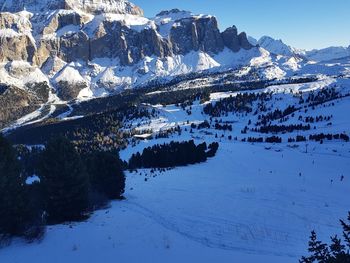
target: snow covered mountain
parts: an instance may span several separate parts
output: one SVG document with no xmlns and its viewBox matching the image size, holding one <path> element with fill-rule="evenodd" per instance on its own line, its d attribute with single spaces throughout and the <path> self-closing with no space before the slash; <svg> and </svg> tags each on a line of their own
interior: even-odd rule
<svg viewBox="0 0 350 263">
<path fill-rule="evenodd" d="M 277 40 L 272 38 L 268 36 L 264 36 L 259 39 L 258 44 L 261 47 L 267 50 L 271 53 L 278 55 L 287 56 L 292 56 L 295 54 L 295 50 L 293 48 L 286 44 L 281 40 Z"/>
<path fill-rule="evenodd" d="M 235 25 L 220 33 L 216 17 L 208 15 L 197 15 L 190 12 L 176 9 L 161 12 L 153 18 L 144 18 L 142 9 L 126 0 L 57 0 L 53 1 L 43 0 L 0 0 L 0 87 L 0 106 L 5 109 L 0 115 L 1 127 L 46 105 L 63 104 L 73 100 L 84 100 L 115 93 L 127 88 L 145 86 L 152 81 L 166 82 L 177 76 L 202 71 L 215 72 L 241 68 L 241 74 L 250 74 L 252 70 L 264 79 L 278 79 L 296 74 L 315 73 L 315 68 L 302 70 L 306 62 L 299 56 L 295 56 L 295 50 L 282 42 L 265 36 L 258 41 L 259 46 L 250 43 L 245 32 L 239 33 Z M 315 58 L 328 54 L 326 50 L 320 54 L 309 55 Z M 331 70 L 326 67 L 325 72 Z"/>
<path fill-rule="evenodd" d="M 152 19 L 144 18 L 142 9 L 125 0 L 111 0 L 107 1 L 95 0 L 58 0 L 54 1 L 22 0 L 17 1 L 7 0 L 0 0 L 0 46 L 0 62 L 1 106 L 6 109 L 5 102 L 15 106 L 7 112 L 0 114 L 0 121 L 6 123 L 24 115 L 47 103 L 60 103 L 78 98 L 85 99 L 109 94 L 124 88 L 139 86 L 158 78 L 170 79 L 175 76 L 220 67 L 234 66 L 248 63 L 250 57 L 257 52 L 248 42 L 244 33 L 238 34 L 237 29 L 232 27 L 221 33 L 216 18 L 208 15 L 197 15 L 176 9 L 162 12 Z M 21 114 L 11 114 L 16 112 Z"/>
<path fill-rule="evenodd" d="M 255 38 L 251 36 L 248 36 L 248 39 L 249 43 L 253 45 L 253 46 L 257 46 L 258 44 L 258 40 Z"/>
<path fill-rule="evenodd" d="M 278 55 L 290 57 L 295 56 L 303 57 L 308 60 L 315 62 L 322 62 L 327 61 L 349 57 L 350 55 L 350 47 L 330 47 L 322 49 L 316 49 L 309 51 L 295 48 L 290 46 L 286 44 L 281 40 L 277 40 L 268 36 L 264 36 L 258 40 L 258 41 L 252 37 L 249 37 L 250 43 L 254 45 L 258 45 L 273 54 Z"/>
<path fill-rule="evenodd" d="M 88 219 L 81 222 L 48 226 L 44 240 L 30 244 L 17 239 L 9 246 L 1 249 L 0 262 L 13 262 L 46 263 L 53 257 L 57 263 L 98 262 L 115 263 L 117 258 L 122 262 L 203 262 L 244 262 L 295 263 L 307 252 L 308 237 L 311 230 L 316 229 L 320 239 L 325 240 L 339 228 L 339 218 L 345 218 L 349 208 L 349 200 L 343 197 L 348 195 L 350 184 L 348 172 L 350 168 L 350 142 L 340 139 L 340 133 L 349 135 L 350 121 L 348 114 L 350 99 L 350 79 L 325 77 L 309 82 L 271 85 L 262 89 L 212 92 L 206 101 L 197 100 L 184 106 L 170 102 L 162 105 L 158 99 L 153 104 L 140 104 L 143 110 L 157 113 L 149 116 L 126 118 L 123 130 L 130 131 L 136 129 L 140 134 L 148 136 L 146 141 L 131 137 L 127 147 L 120 152 L 121 158 L 127 162 L 132 155 L 149 147 L 177 141 L 193 140 L 197 143 L 220 142 L 218 154 L 204 163 L 168 169 L 140 169 L 126 173 L 125 201 L 115 201 L 107 208 L 97 211 Z M 163 94 L 163 98 L 175 98 L 177 92 L 159 89 L 156 96 Z M 212 113 L 220 115 L 209 115 L 205 110 L 209 105 L 218 106 Z M 338 139 L 311 140 L 312 136 L 329 136 Z M 281 138 L 280 143 L 268 143 L 267 138 Z M 183 93 L 192 96 L 187 84 Z M 146 98 L 154 93 L 146 91 L 141 97 Z M 223 125 L 232 126 L 232 130 L 222 130 Z M 208 128 L 198 128 L 202 123 L 208 123 Z M 77 127 L 68 120 L 62 122 Z M 171 132 L 179 126 L 181 132 Z M 267 125 L 261 123 L 262 119 L 268 120 Z M 111 137 L 105 136 L 110 144 Z"/>
<path fill-rule="evenodd" d="M 87 13 L 95 14 L 104 13 L 127 14 L 138 15 L 143 15 L 143 11 L 142 9 L 126 0 L 110 0 L 106 1 L 100 0 L 53 0 L 55 1 L 47 0 L 16 0 L 18 1 L 10 0 L 0 0 L 0 4 L 1 12 L 19 12 L 25 10 L 32 12 L 44 12 L 49 10 L 68 9 L 73 10 L 79 12 L 79 11 Z"/>
<path fill-rule="evenodd" d="M 327 61 L 344 58 L 349 57 L 350 57 L 350 47 L 346 48 L 347 47 L 331 47 L 327 48 L 318 50 L 317 49 L 305 52 L 306 57 L 310 60 L 318 62 L 323 61 Z"/>
</svg>

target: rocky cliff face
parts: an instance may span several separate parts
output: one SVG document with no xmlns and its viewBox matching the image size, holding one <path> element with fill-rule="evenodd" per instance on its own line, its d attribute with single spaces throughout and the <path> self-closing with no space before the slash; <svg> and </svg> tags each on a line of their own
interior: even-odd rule
<svg viewBox="0 0 350 263">
<path fill-rule="evenodd" d="M 7 86 L 0 83 L 0 105 L 1 109 L 0 114 L 0 129 L 6 127 L 6 125 L 18 119 L 23 116 L 32 112 L 38 108 L 47 98 L 45 94 L 47 90 L 47 84 L 37 84 L 32 87 L 32 92 L 25 90 L 19 88 L 15 86 Z M 43 96 L 37 96 L 36 93 L 40 94 L 39 90 L 41 90 Z"/>
<path fill-rule="evenodd" d="M 245 49 L 250 49 L 253 47 L 248 40 L 246 34 L 243 32 L 239 34 L 238 33 L 237 29 L 234 25 L 224 31 L 221 35 L 225 46 L 226 46 L 232 50 L 232 51 L 237 52 L 242 48 Z"/>
<path fill-rule="evenodd" d="M 82 60 L 86 62 L 98 58 L 104 57 L 120 59 L 122 65 L 131 65 L 137 63 L 147 56 L 154 56 L 162 58 L 179 54 L 183 55 L 193 51 L 201 51 L 213 54 L 217 54 L 227 47 L 236 52 L 241 48 L 247 49 L 251 48 L 244 34 L 237 35 L 237 29 L 231 28 L 220 34 L 216 18 L 211 16 L 199 16 L 189 15 L 175 19 L 174 23 L 169 28 L 166 36 L 161 34 L 159 25 L 152 21 L 141 16 L 143 13 L 141 9 L 127 1 L 115 0 L 104 1 L 100 0 L 71 0 L 49 1 L 45 6 L 45 1 L 33 0 L 20 0 L 15 2 L 0 0 L 0 5 L 3 11 L 16 12 L 23 9 L 34 10 L 50 9 L 55 11 L 47 17 L 27 12 L 13 13 L 4 12 L 0 13 L 1 37 L 1 46 L 0 61 L 4 62 L 16 60 L 23 60 L 31 62 L 40 67 L 49 57 L 57 56 L 67 62 Z M 184 12 L 177 10 L 170 12 L 164 12 L 160 14 L 166 17 L 162 22 L 170 19 L 179 12 Z"/>
<path fill-rule="evenodd" d="M 7 13 L 0 13 L 0 62 L 6 62 L 16 60 L 22 60 L 32 62 L 35 52 L 36 47 L 35 44 L 35 40 L 33 39 L 31 34 L 32 26 L 29 20 L 30 16 L 28 13 L 22 12 L 17 14 Z"/>
<path fill-rule="evenodd" d="M 174 75 L 201 69 L 217 64 L 211 58 L 228 49 L 235 52 L 252 48 L 244 33 L 239 34 L 234 26 L 221 33 L 216 18 L 212 16 L 198 15 L 176 9 L 169 11 L 162 12 L 153 19 L 144 18 L 142 9 L 125 0 L 16 0 L 0 0 L 0 65 L 3 69 L 0 75 L 0 84 L 10 87 L 11 92 L 15 87 L 22 89 L 15 94 L 29 93 L 25 100 L 29 106 L 47 102 L 43 97 L 39 98 L 36 89 L 30 91 L 25 83 L 25 74 L 9 77 L 8 67 L 14 61 L 23 61 L 47 76 L 47 85 L 60 99 L 68 101 L 76 98 L 82 90 L 104 88 L 113 89 L 138 82 L 148 82 L 147 75 L 151 71 L 154 77 L 166 74 L 171 71 Z M 66 67 L 74 68 L 71 78 L 64 73 Z M 3 92 L 0 96 L 2 98 L 10 92 Z M 0 107 L 7 107 L 2 99 Z M 38 99 L 35 104 L 32 95 Z M 110 68 L 105 66 L 108 59 Z M 33 80 L 41 85 L 41 81 Z M 192 57 L 184 62 L 188 56 Z M 73 79 L 84 80 L 78 82 Z M 182 63 L 191 63 L 183 66 Z M 191 65 L 196 63 L 202 66 Z M 26 104 L 21 100 L 21 105 Z"/>
<path fill-rule="evenodd" d="M 223 50 L 224 44 L 218 28 L 218 25 L 215 17 L 191 17 L 178 20 L 177 24 L 171 28 L 170 33 L 170 38 L 173 48 L 174 53 L 179 54 L 185 54 L 193 50 L 197 51 L 199 50 L 210 53 L 218 53 Z"/>
<path fill-rule="evenodd" d="M 143 15 L 143 11 L 142 9 L 126 0 L 15 0 L 0 0 L 0 12 L 10 12 L 14 13 L 26 10 L 33 12 L 64 9 L 69 10 L 73 10 L 92 14 L 109 13 L 122 14 Z"/>
</svg>

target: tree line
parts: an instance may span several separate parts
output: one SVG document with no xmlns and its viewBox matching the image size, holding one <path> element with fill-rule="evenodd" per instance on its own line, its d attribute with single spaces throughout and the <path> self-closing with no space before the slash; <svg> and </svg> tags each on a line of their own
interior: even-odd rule
<svg viewBox="0 0 350 263">
<path fill-rule="evenodd" d="M 204 142 L 200 144 L 196 145 L 193 140 L 189 140 L 191 141 L 177 142 L 172 141 L 168 144 L 159 144 L 149 147 L 145 148 L 142 153 L 138 152 L 132 155 L 129 161 L 129 166 L 128 166 L 130 170 L 141 168 L 166 168 L 180 166 L 184 166 L 197 163 L 204 162 L 206 161 L 208 157 L 214 157 L 218 149 L 219 145 L 216 141 L 208 145 Z"/>
<path fill-rule="evenodd" d="M 311 127 L 308 123 L 308 125 L 296 124 L 293 124 L 289 125 L 270 125 L 262 126 L 258 128 L 256 128 L 250 129 L 255 132 L 266 133 L 290 133 L 296 130 L 299 131 L 306 131 L 311 129 Z"/>
<path fill-rule="evenodd" d="M 239 93 L 235 96 L 231 96 L 227 98 L 221 99 L 214 104 L 210 103 L 206 105 L 203 109 L 204 113 L 213 117 L 218 117 L 227 115 L 228 113 L 241 112 L 249 113 L 252 112 L 252 103 L 256 101 L 267 101 L 271 99 L 273 93 Z"/>
<path fill-rule="evenodd" d="M 14 236 L 23 237 L 30 241 L 43 237 L 46 224 L 54 224 L 71 221 L 85 220 L 93 210 L 108 204 L 109 200 L 122 198 L 125 186 L 125 178 L 123 170 L 123 165 L 117 153 L 105 152 L 92 152 L 88 154 L 79 154 L 72 143 L 64 137 L 60 137 L 50 140 L 43 149 L 27 150 L 22 149 L 19 153 L 4 137 L 0 136 L 0 241 L 4 244 Z M 38 177 L 34 182 L 28 182 L 28 175 Z"/>
<path fill-rule="evenodd" d="M 300 104 L 305 102 L 309 104 L 309 106 L 316 106 L 324 103 L 341 97 L 341 95 L 340 93 L 336 91 L 335 87 L 330 87 L 332 88 L 327 88 L 316 91 L 318 92 L 312 91 L 310 92 L 308 96 L 305 100 L 301 97 L 300 100 Z"/>
<path fill-rule="evenodd" d="M 324 116 L 321 115 L 313 117 L 311 116 L 306 116 L 304 119 L 303 116 L 299 116 L 299 121 L 303 121 L 307 123 L 312 123 L 316 122 L 317 124 L 317 122 L 330 121 L 333 117 L 333 115 L 328 116 Z"/>
<path fill-rule="evenodd" d="M 312 140 L 322 142 L 327 139 L 328 140 L 342 140 L 346 142 L 349 142 L 350 139 L 348 135 L 344 133 L 336 134 L 329 134 L 319 133 L 321 134 L 317 134 L 311 135 L 309 136 L 309 140 Z"/>
<path fill-rule="evenodd" d="M 277 109 L 276 109 L 272 112 L 266 113 L 268 114 L 263 114 L 258 116 L 258 121 L 256 124 L 256 126 L 266 126 L 271 123 L 271 121 L 277 120 L 281 119 L 281 121 L 286 121 L 288 120 L 287 116 L 294 113 L 295 112 L 301 108 L 297 108 L 293 105 L 294 106 L 289 106 L 283 110 Z"/>
<path fill-rule="evenodd" d="M 282 138 L 277 136 L 272 136 L 270 137 L 266 137 L 265 139 L 261 137 L 252 137 L 244 138 L 241 140 L 242 142 L 259 143 L 264 143 L 262 142 L 271 143 L 282 143 Z"/>
</svg>

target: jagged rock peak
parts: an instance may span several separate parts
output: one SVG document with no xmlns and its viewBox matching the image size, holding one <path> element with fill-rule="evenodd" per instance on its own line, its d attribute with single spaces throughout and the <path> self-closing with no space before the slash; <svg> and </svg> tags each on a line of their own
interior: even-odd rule
<svg viewBox="0 0 350 263">
<path fill-rule="evenodd" d="M 138 15 L 143 16 L 143 11 L 141 8 L 126 0 L 65 0 L 67 6 L 73 9 L 78 9 L 90 13 L 98 14 L 99 13 L 108 13 L 127 14 Z"/>
<path fill-rule="evenodd" d="M 293 50 L 294 52 L 293 48 L 288 45 L 286 45 L 281 39 L 277 40 L 271 37 L 267 36 L 264 36 L 259 39 L 258 44 L 265 49 L 271 53 L 278 55 L 288 56 L 292 56 L 294 54 Z"/>
<path fill-rule="evenodd" d="M 252 48 L 254 46 L 250 44 L 250 43 L 247 38 L 246 33 L 242 32 L 239 35 L 236 26 L 233 26 L 228 28 L 223 32 L 221 33 L 224 44 L 224 45 L 230 49 L 235 52 L 239 51 L 241 48 L 248 49 Z"/>
<path fill-rule="evenodd" d="M 143 11 L 141 8 L 126 0 L 53 0 L 16 0 L 18 1 L 10 0 L 0 0 L 0 12 L 18 12 L 23 10 L 27 10 L 33 12 L 38 12 L 48 10 L 66 9 L 71 10 L 81 11 L 94 14 L 105 13 L 127 14 L 138 15 L 143 16 Z"/>
<path fill-rule="evenodd" d="M 191 12 L 186 11 L 175 8 L 175 9 L 168 10 L 164 10 L 159 13 L 156 15 L 157 17 L 162 16 L 168 16 L 173 14 L 186 13 L 192 14 L 191 13 Z"/>
</svg>

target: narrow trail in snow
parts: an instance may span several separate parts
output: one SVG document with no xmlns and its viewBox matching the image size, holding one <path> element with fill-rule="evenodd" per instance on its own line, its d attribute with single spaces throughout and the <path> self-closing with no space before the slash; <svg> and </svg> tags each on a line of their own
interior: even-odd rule
<svg viewBox="0 0 350 263">
<path fill-rule="evenodd" d="M 277 253 L 272 251 L 252 249 L 241 246 L 236 246 L 233 241 L 232 243 L 225 239 L 224 233 L 216 233 L 212 232 L 213 236 L 207 235 L 209 230 L 214 230 L 218 223 L 222 229 L 228 227 L 246 235 L 251 237 L 253 239 L 260 239 L 253 234 L 255 229 L 248 224 L 238 222 L 236 223 L 231 221 L 223 220 L 226 222 L 216 222 L 218 218 L 207 218 L 205 223 L 210 228 L 198 234 L 190 225 L 187 230 L 185 225 L 182 229 L 176 222 L 172 222 L 161 215 L 160 215 L 148 208 L 134 201 L 126 201 L 125 209 L 128 209 L 147 218 L 152 220 L 166 229 L 176 233 L 192 241 L 199 243 L 204 246 L 211 248 L 233 251 L 244 251 L 245 253 L 261 255 L 285 256 L 293 258 L 301 256 L 300 255 L 285 253 Z M 191 224 L 197 224 L 197 219 L 193 218 Z M 270 232 L 271 237 L 275 235 Z M 281 234 L 288 236 L 288 233 Z M 221 225 L 225 223 L 225 227 Z M 275 228 L 276 233 L 279 232 Z M 232 231 L 233 234 L 236 231 Z"/>
</svg>

